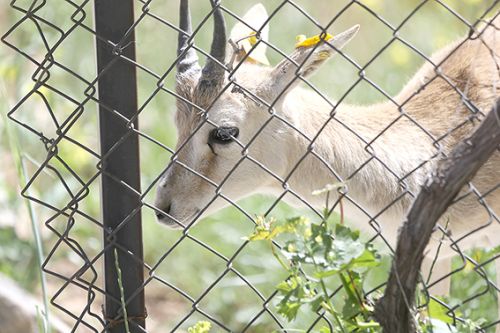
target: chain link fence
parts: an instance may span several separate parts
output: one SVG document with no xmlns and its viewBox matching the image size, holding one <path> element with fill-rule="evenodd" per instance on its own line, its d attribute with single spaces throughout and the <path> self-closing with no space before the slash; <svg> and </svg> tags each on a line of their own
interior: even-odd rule
<svg viewBox="0 0 500 333">
<path fill-rule="evenodd" d="M 363 300 L 378 299 L 385 288 L 399 224 L 436 162 L 469 135 L 491 109 L 499 95 L 499 1 L 375 1 L 304 2 L 287 0 L 266 2 L 264 7 L 237 1 L 191 1 L 193 29 L 185 1 L 59 1 L 12 1 L 9 5 L 14 19 L 1 40 L 15 52 L 23 73 L 30 73 L 32 82 L 19 85 L 20 97 L 7 116 L 24 130 L 20 139 L 30 178 L 21 194 L 37 205 L 40 220 L 51 233 L 45 236 L 46 259 L 43 265 L 56 314 L 71 324 L 74 332 L 185 332 L 201 321 L 210 321 L 213 332 L 317 332 L 323 327 L 338 333 L 338 325 L 321 306 L 314 311 L 302 306 L 293 321 L 287 321 L 276 305 L 283 299 L 276 286 L 289 277 L 265 244 L 248 240 L 259 219 L 283 220 L 300 214 L 319 224 L 328 215 L 361 229 L 361 237 L 380 251 L 382 258 L 361 286 Z M 441 323 L 480 332 L 499 332 L 500 254 L 496 232 L 500 226 L 500 154 L 498 149 L 469 185 L 464 188 L 436 228 L 424 262 L 417 300 L 417 318 L 438 312 Z M 346 295 L 341 281 L 331 280 L 326 289 L 335 308 L 342 307 Z M 360 102 L 377 102 L 366 108 L 349 104 Z M 273 246 L 280 249 L 287 239 L 276 239 Z M 435 324 L 434 332 L 455 332 Z M 422 63 L 424 67 L 406 84 Z M 373 327 L 358 332 L 377 332 Z"/>
</svg>

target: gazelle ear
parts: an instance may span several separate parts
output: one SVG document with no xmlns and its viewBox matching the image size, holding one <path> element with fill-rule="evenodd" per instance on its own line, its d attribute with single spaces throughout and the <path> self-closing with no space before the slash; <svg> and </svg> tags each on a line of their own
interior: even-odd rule
<svg viewBox="0 0 500 333">
<path fill-rule="evenodd" d="M 298 40 L 294 52 L 287 58 L 281 61 L 272 71 L 269 79 L 264 82 L 259 90 L 271 102 L 280 95 L 282 95 L 284 90 L 288 91 L 297 85 L 301 80 L 297 78 L 299 75 L 305 78 L 309 77 L 313 73 L 334 54 L 348 43 L 356 34 L 359 30 L 360 25 L 355 25 L 349 29 L 335 36 L 328 34 L 324 34 L 308 38 L 304 38 Z"/>
<path fill-rule="evenodd" d="M 268 41 L 269 27 L 267 24 L 264 26 L 268 18 L 267 12 L 264 6 L 260 3 L 251 7 L 238 23 L 231 29 L 230 38 L 231 42 L 237 46 L 238 52 L 236 58 L 237 62 L 250 52 L 247 58 L 247 61 L 254 62 L 266 65 L 270 65 L 266 55 L 267 44 L 260 42 L 252 51 L 252 47 L 258 42 L 257 31 L 260 31 L 259 38 L 267 42 Z"/>
</svg>

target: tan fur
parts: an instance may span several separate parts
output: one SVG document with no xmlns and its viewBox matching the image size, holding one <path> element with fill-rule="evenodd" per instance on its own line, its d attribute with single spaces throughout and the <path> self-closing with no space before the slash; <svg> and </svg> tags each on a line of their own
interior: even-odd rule
<svg viewBox="0 0 500 333">
<path fill-rule="evenodd" d="M 467 42 L 456 49 L 459 41 L 439 52 L 430 59 L 437 65 L 447 58 L 440 67 L 442 76 L 437 76 L 432 64 L 425 65 L 394 100 L 403 106 L 401 112 L 392 101 L 366 107 L 338 105 L 335 117 L 319 136 L 315 149 L 338 172 L 349 188 L 351 196 L 371 209 L 372 216 L 381 211 L 405 191 L 397 182 L 403 177 L 409 191 L 415 196 L 432 168 L 432 163 L 428 163 L 407 176 L 413 170 L 440 151 L 432 145 L 436 139 L 445 153 L 472 131 L 479 121 L 466 122 L 473 113 L 465 107 L 458 92 L 453 89 L 455 84 L 483 114 L 490 110 L 500 90 L 498 66 L 500 43 L 495 43 L 493 29 L 489 29 L 482 39 Z M 313 92 L 297 89 L 287 96 L 289 105 L 301 105 L 304 110 L 289 119 L 312 138 L 328 119 L 331 109 L 324 102 L 322 106 L 310 102 L 318 96 Z M 450 209 L 448 218 L 454 217 L 450 227 L 453 236 L 460 236 L 488 222 L 484 215 L 486 209 L 479 204 L 477 196 L 469 195 L 467 199 L 461 200 Z M 494 190 L 500 182 L 500 155 L 498 151 L 479 172 L 472 183 L 480 193 L 489 194 L 484 198 L 495 212 L 500 212 L 500 189 Z M 294 175 L 298 188 L 305 178 L 311 182 L 300 192 L 307 198 L 310 192 L 325 183 L 324 179 L 335 181 L 326 168 L 317 165 L 317 158 L 311 157 L 302 164 Z M 413 199 L 409 194 L 400 199 L 385 215 L 396 215 L 399 221 Z M 366 143 L 376 139 L 371 146 L 375 157 L 350 179 L 345 179 L 373 156 L 366 152 Z M 303 152 L 310 143 L 297 134 L 296 138 L 303 148 L 296 151 Z M 495 60 L 483 43 L 495 48 Z M 310 180 L 311 170 L 316 170 L 317 182 Z M 301 157 L 299 153 L 291 165 Z M 482 215 L 480 219 L 473 219 L 477 215 Z"/>
<path fill-rule="evenodd" d="M 416 74 L 393 100 L 369 106 L 356 106 L 327 102 L 313 90 L 300 88 L 296 73 L 307 77 L 354 36 L 358 28 L 354 27 L 330 41 L 310 48 L 299 48 L 274 68 L 248 63 L 242 65 L 235 74 L 236 83 L 245 89 L 228 88 L 214 101 L 191 95 L 198 77 L 178 77 L 177 92 L 181 97 L 197 106 L 179 100 L 176 120 L 179 136 L 176 159 L 164 176 L 158 189 L 156 207 L 161 210 L 170 205 L 169 219 L 161 221 L 171 226 L 188 226 L 202 209 L 208 214 L 230 204 L 225 199 L 237 200 L 255 193 L 284 195 L 283 200 L 293 205 L 320 207 L 324 205 L 325 197 L 311 195 L 313 191 L 335 182 L 344 182 L 346 196 L 343 200 L 347 219 L 367 232 L 383 235 L 391 246 L 395 244 L 398 228 L 414 198 L 432 171 L 436 159 L 446 154 L 459 142 L 469 135 L 500 95 L 500 42 L 500 18 L 490 24 L 480 28 L 472 39 L 462 39 L 437 52 Z M 464 250 L 475 246 L 488 247 L 500 245 L 500 153 L 496 152 L 472 180 L 473 188 L 465 187 L 458 199 L 439 223 L 444 232 L 437 232 L 429 248 L 428 261 L 444 236 L 446 243 L 449 235 Z M 207 142 L 210 131 L 217 126 L 236 126 L 241 130 L 238 140 L 227 145 L 209 148 Z M 208 123 L 198 107 L 208 108 Z M 447 244 L 443 249 L 447 257 L 453 252 Z M 465 103 L 472 105 L 472 112 Z M 210 202 L 218 193 L 217 200 Z"/>
</svg>

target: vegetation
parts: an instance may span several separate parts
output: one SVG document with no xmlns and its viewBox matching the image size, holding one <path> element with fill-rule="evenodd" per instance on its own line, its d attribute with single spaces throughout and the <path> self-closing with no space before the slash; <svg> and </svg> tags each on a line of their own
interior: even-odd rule
<svg viewBox="0 0 500 333">
<path fill-rule="evenodd" d="M 291 218 L 281 222 L 272 219 L 258 218 L 255 230 L 248 240 L 253 241 L 267 241 L 274 256 L 288 274 L 287 278 L 276 286 L 279 296 L 277 311 L 290 322 L 296 319 L 299 311 L 303 306 L 308 305 L 310 311 L 323 315 L 328 325 L 322 326 L 311 332 L 326 333 L 345 333 L 349 332 L 382 333 L 382 328 L 374 319 L 374 307 L 381 294 L 381 288 L 366 294 L 364 287 L 370 272 L 382 264 L 381 257 L 370 242 L 365 242 L 360 239 L 360 233 L 344 225 L 343 218 L 331 218 L 331 208 L 325 208 L 323 220 L 318 224 L 312 224 L 309 219 L 302 217 Z M 454 322 L 447 308 L 442 305 L 447 300 L 426 297 L 426 302 L 420 305 L 415 321 L 419 323 L 421 333 L 431 333 L 477 332 L 488 320 L 483 317 L 473 320 L 475 316 L 465 317 L 463 321 Z M 279 254 L 275 249 L 274 242 L 279 236 L 286 234 L 292 236 L 285 242 Z M 490 316 L 488 312 L 480 312 L 475 315 Z M 462 316 L 459 310 L 455 315 Z"/>
</svg>

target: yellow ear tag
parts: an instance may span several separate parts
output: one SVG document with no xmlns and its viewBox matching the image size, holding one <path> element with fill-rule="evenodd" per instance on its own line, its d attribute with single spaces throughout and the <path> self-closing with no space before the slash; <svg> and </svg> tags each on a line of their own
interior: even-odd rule
<svg viewBox="0 0 500 333">
<path fill-rule="evenodd" d="M 240 58 L 244 57 L 245 55 L 249 53 L 252 48 L 259 42 L 259 38 L 256 31 L 252 31 L 237 43 L 240 49 Z M 256 63 L 265 65 L 269 65 L 269 62 L 265 54 L 265 44 L 261 43 L 260 45 L 256 46 L 246 59 L 249 63 Z M 260 38 L 265 38 L 265 34 L 264 36 L 260 36 Z"/>
<path fill-rule="evenodd" d="M 316 35 L 309 38 L 308 37 L 307 39 L 305 35 L 298 35 L 296 38 L 296 42 L 295 48 L 306 47 L 310 47 L 315 45 L 323 41 L 327 41 L 333 38 L 333 35 L 326 33 L 327 34 Z"/>
<path fill-rule="evenodd" d="M 248 37 L 249 43 L 250 41 L 251 46 L 255 45 L 257 42 L 257 36 L 256 38 L 257 33 L 254 31 L 253 30 L 250 34 L 250 37 Z"/>
</svg>

